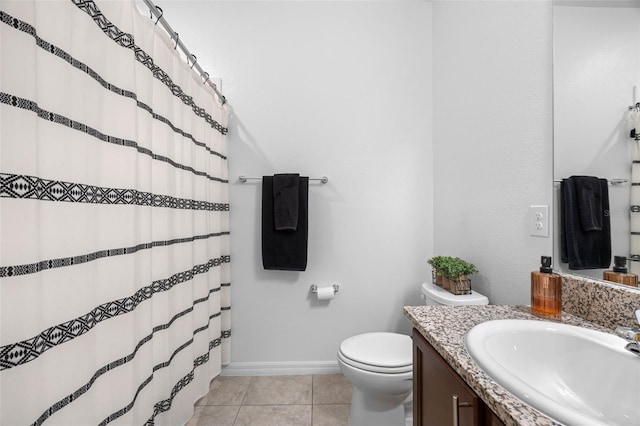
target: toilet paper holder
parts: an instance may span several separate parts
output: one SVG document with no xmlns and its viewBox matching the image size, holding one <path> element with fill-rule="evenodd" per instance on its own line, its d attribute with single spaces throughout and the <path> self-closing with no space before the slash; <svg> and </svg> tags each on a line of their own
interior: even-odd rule
<svg viewBox="0 0 640 426">
<path fill-rule="evenodd" d="M 314 284 L 312 286 L 311 284 L 310 291 L 313 293 L 317 293 L 318 291 L 318 286 Z M 335 284 L 332 285 L 335 294 L 336 293 L 339 291 L 339 285 Z"/>
</svg>

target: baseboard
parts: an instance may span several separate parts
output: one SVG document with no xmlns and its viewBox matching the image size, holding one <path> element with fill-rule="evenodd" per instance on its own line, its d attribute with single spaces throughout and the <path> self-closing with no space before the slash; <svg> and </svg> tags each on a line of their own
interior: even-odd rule
<svg viewBox="0 0 640 426">
<path fill-rule="evenodd" d="M 341 372 L 337 361 L 301 361 L 297 362 L 293 361 L 291 362 L 234 362 L 222 367 L 221 376 L 256 376 L 279 375 L 296 375 L 319 374 L 337 374 Z"/>
</svg>

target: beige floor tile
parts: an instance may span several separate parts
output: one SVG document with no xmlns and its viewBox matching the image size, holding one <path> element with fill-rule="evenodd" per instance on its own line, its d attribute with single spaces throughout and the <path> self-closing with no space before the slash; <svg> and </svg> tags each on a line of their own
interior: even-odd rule
<svg viewBox="0 0 640 426">
<path fill-rule="evenodd" d="M 312 405 L 261 405 L 259 406 L 244 406 L 240 407 L 235 426 L 311 426 Z"/>
<path fill-rule="evenodd" d="M 324 405 L 313 405 L 312 426 L 348 426 L 348 421 L 350 406 L 350 404 L 328 404 Z"/>
<path fill-rule="evenodd" d="M 341 374 L 328 374 L 324 375 L 313 375 L 313 404 L 350 404 L 352 396 L 352 384 Z"/>
<path fill-rule="evenodd" d="M 352 392 L 352 387 L 342 374 L 329 374 L 327 375 L 227 377 L 218 377 L 211 382 L 209 393 L 197 402 L 194 415 L 186 426 L 299 426 L 347 426 Z"/>
<path fill-rule="evenodd" d="M 301 375 L 299 376 L 256 376 L 252 377 L 242 404 L 245 405 L 272 405 L 295 404 L 312 404 L 312 375 Z"/>
<path fill-rule="evenodd" d="M 211 382 L 209 392 L 206 396 L 197 401 L 195 405 L 218 405 L 222 406 L 227 405 L 241 405 L 244 397 L 251 381 L 251 377 L 244 377 L 240 376 L 234 377 L 222 377 L 218 376 Z"/>
<path fill-rule="evenodd" d="M 194 415 L 185 426 L 233 426 L 240 408 L 239 406 L 197 406 Z"/>
</svg>

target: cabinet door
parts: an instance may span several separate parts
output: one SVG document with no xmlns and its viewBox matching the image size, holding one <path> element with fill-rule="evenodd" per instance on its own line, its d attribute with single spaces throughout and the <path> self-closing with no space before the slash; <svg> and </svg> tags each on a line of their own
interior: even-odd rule
<svg viewBox="0 0 640 426">
<path fill-rule="evenodd" d="M 457 374 L 415 328 L 413 332 L 414 358 L 414 426 L 479 426 L 483 412 L 484 404 L 475 393 Z"/>
<path fill-rule="evenodd" d="M 486 408 L 486 404 L 485 407 L 485 412 L 484 425 L 487 426 L 506 426 L 497 416 L 497 415 L 490 410 L 491 409 Z"/>
</svg>

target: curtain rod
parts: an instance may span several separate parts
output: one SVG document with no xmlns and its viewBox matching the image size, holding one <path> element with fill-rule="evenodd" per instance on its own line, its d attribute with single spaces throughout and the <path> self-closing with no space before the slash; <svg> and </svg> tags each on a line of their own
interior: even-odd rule
<svg viewBox="0 0 640 426">
<path fill-rule="evenodd" d="M 248 179 L 249 180 L 262 180 L 262 177 L 249 177 L 243 175 L 239 176 L 239 182 L 246 183 Z M 319 181 L 324 184 L 328 183 L 328 177 L 324 176 L 320 177 L 322 178 L 309 178 L 310 181 Z"/>
<path fill-rule="evenodd" d="M 175 48 L 179 47 L 183 51 L 186 56 L 188 65 L 190 57 L 194 60 L 190 68 L 195 68 L 202 78 L 206 75 L 206 78 L 203 83 L 211 87 L 218 97 L 223 105 L 226 103 L 226 99 L 218 89 L 215 83 L 209 81 L 209 73 L 205 72 L 199 64 L 197 64 L 197 57 L 190 52 L 179 38 L 179 34 L 173 30 L 164 17 L 162 8 L 158 7 L 150 0 L 143 0 L 149 9 L 152 15 L 157 17 L 155 24 L 160 23 L 169 34 L 171 38 L 175 40 L 176 44 Z"/>
</svg>

